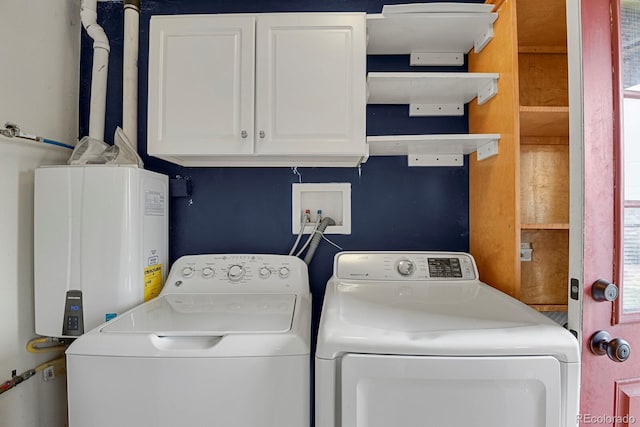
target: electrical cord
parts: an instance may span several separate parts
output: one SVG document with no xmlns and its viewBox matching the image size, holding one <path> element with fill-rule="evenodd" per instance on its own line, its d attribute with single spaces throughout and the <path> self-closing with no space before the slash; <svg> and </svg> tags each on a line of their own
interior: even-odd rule
<svg viewBox="0 0 640 427">
<path fill-rule="evenodd" d="M 343 248 L 337 244 L 332 241 L 324 235 L 324 231 L 322 234 L 321 232 L 322 238 L 323 240 L 327 241 L 327 242 L 335 247 L 340 250 L 343 250 Z"/>
</svg>

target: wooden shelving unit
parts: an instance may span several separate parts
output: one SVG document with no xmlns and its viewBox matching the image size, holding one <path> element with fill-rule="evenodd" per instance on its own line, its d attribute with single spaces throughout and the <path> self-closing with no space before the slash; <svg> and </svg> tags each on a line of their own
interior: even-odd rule
<svg viewBox="0 0 640 427">
<path fill-rule="evenodd" d="M 568 294 L 569 200 L 569 122 L 565 3 L 552 0 L 490 0 L 486 3 L 494 3 L 500 17 L 494 24 L 494 41 L 479 55 L 469 54 L 469 72 L 497 71 L 502 75 L 498 85 L 498 95 L 480 109 L 470 103 L 470 132 L 482 132 L 489 127 L 502 134 L 500 156 L 479 163 L 472 157 L 470 168 L 470 250 L 476 258 L 481 276 L 488 282 L 541 311 L 566 311 Z M 532 261 L 520 261 L 520 243 L 531 245 Z M 479 192 L 489 196 L 488 200 L 473 195 Z M 497 225 L 493 219 L 499 214 L 501 220 Z"/>
<path fill-rule="evenodd" d="M 558 309 L 567 305 L 568 294 L 569 208 L 569 134 L 568 79 L 566 37 L 566 15 L 564 2 L 549 0 L 516 0 L 517 9 L 520 122 L 521 224 L 539 223 L 546 226 L 535 230 L 521 226 L 521 242 L 530 243 L 533 249 L 532 262 L 521 262 L 521 300 L 541 310 Z"/>
</svg>

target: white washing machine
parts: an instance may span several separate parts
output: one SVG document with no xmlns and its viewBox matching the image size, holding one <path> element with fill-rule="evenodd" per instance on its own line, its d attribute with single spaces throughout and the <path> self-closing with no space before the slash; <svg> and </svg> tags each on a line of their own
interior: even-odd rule
<svg viewBox="0 0 640 427">
<path fill-rule="evenodd" d="M 464 253 L 422 252 L 343 252 L 335 256 L 334 273 L 327 286 L 320 323 L 315 362 L 315 427 L 425 427 L 430 426 L 463 427 L 564 427 L 577 425 L 579 394 L 579 346 L 572 334 L 543 315 L 501 292 L 479 281 L 476 265 L 472 257 Z"/>
<path fill-rule="evenodd" d="M 159 296 L 125 313 L 78 338 L 67 350 L 69 427 L 167 427 L 171 426 L 298 427 L 309 425 L 310 325 L 311 306 L 306 263 L 295 257 L 276 255 L 186 255 L 176 261 Z"/>
</svg>

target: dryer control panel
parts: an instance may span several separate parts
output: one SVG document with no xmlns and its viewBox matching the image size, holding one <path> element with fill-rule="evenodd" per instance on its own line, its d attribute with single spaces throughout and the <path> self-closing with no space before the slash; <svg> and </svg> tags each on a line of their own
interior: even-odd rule
<svg viewBox="0 0 640 427">
<path fill-rule="evenodd" d="M 427 280 L 436 281 L 458 280 L 459 281 L 478 280 L 478 273 L 474 259 L 470 254 L 457 252 L 342 252 L 336 255 L 334 262 L 334 276 L 343 279 L 350 279 L 374 281 L 394 280 L 423 281 Z"/>
<path fill-rule="evenodd" d="M 161 293 L 286 293 L 309 294 L 307 265 L 300 259 L 293 256 L 262 254 L 208 254 L 206 255 L 190 255 L 181 257 L 173 264 L 164 287 Z"/>
</svg>

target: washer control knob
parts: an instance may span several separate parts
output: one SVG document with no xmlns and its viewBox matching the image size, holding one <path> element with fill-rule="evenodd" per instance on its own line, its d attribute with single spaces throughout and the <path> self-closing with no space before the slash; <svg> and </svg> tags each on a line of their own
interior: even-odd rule
<svg viewBox="0 0 640 427">
<path fill-rule="evenodd" d="M 243 267 L 239 265 L 233 265 L 229 268 L 228 272 L 228 276 L 229 280 L 234 281 L 238 281 L 242 279 L 245 273 L 245 271 Z"/>
<path fill-rule="evenodd" d="M 193 267 L 189 266 L 187 266 L 182 269 L 182 276 L 186 278 L 193 276 L 194 272 L 194 271 Z"/>
<path fill-rule="evenodd" d="M 288 277 L 290 273 L 290 271 L 288 267 L 281 267 L 278 272 L 280 278 L 284 279 Z"/>
<path fill-rule="evenodd" d="M 400 275 L 405 276 L 411 276 L 415 271 L 415 264 L 411 261 L 407 259 L 401 259 L 397 261 L 396 265 L 396 269 Z"/>
<path fill-rule="evenodd" d="M 204 267 L 202 270 L 202 276 L 205 278 L 210 278 L 214 276 L 214 269 L 211 267 Z"/>
<path fill-rule="evenodd" d="M 267 267 L 261 267 L 259 271 L 259 277 L 263 279 L 269 278 L 271 274 L 271 270 Z"/>
</svg>

